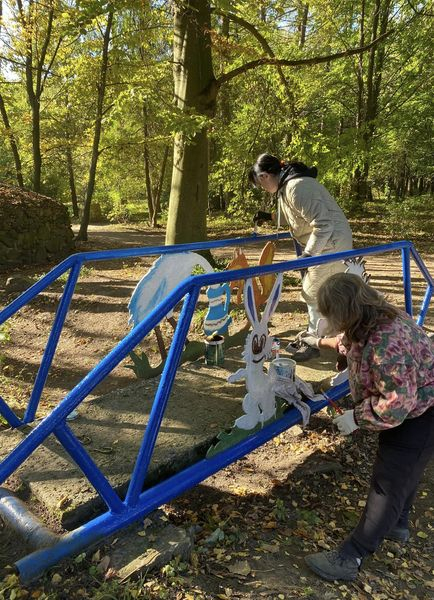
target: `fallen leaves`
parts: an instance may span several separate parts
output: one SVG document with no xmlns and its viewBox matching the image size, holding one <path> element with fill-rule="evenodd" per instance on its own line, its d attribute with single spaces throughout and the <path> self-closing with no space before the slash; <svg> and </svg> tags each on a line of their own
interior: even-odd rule
<svg viewBox="0 0 434 600">
<path fill-rule="evenodd" d="M 231 565 L 228 565 L 228 570 L 233 574 L 239 575 L 246 576 L 250 574 L 252 570 L 249 564 L 246 560 L 242 561 L 239 561 Z"/>
</svg>

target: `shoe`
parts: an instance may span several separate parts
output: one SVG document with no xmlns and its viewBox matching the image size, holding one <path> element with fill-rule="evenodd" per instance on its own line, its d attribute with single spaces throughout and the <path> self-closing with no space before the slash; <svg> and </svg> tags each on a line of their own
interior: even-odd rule
<svg viewBox="0 0 434 600">
<path fill-rule="evenodd" d="M 385 537 L 388 541 L 389 540 L 397 542 L 404 543 L 408 542 L 410 537 L 410 533 L 408 528 L 395 526 Z"/>
<path fill-rule="evenodd" d="M 318 553 L 305 556 L 304 559 L 307 565 L 311 570 L 322 578 L 329 581 L 340 580 L 349 581 L 353 581 L 358 577 L 361 560 L 354 557 L 344 557 L 337 550 Z"/>
<path fill-rule="evenodd" d="M 286 351 L 290 354 L 294 354 L 297 353 L 303 343 L 303 339 L 304 337 L 314 335 L 314 334 L 306 330 L 302 330 L 304 331 L 299 332 L 291 342 L 290 341 L 286 347 Z"/>
<path fill-rule="evenodd" d="M 298 350 L 290 357 L 297 362 L 300 363 L 306 362 L 312 359 L 320 357 L 320 349 L 310 346 L 306 343 L 300 342 Z"/>
</svg>

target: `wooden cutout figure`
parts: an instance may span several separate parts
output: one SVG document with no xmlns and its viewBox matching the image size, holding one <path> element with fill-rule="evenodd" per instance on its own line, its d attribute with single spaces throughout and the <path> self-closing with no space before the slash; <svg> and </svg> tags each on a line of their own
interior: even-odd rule
<svg viewBox="0 0 434 600">
<path fill-rule="evenodd" d="M 274 273 L 269 275 L 262 275 L 251 279 L 252 283 L 256 310 L 267 301 L 276 278 Z M 227 270 L 249 268 L 250 266 L 242 249 L 236 248 L 234 251 L 234 256 L 232 260 L 227 266 Z M 261 253 L 258 264 L 260 266 L 272 264 L 275 252 L 275 244 L 269 241 L 264 247 Z M 230 282 L 231 290 L 237 290 L 235 304 L 242 304 L 242 297 L 244 286 L 244 279 Z"/>
<path fill-rule="evenodd" d="M 131 297 L 128 307 L 130 314 L 129 323 L 134 327 L 144 319 L 179 283 L 192 274 L 194 267 L 199 265 L 208 273 L 215 271 L 208 261 L 200 255 L 192 252 L 184 252 L 175 254 L 164 254 L 159 257 L 138 283 Z M 160 353 L 163 360 L 167 357 L 167 353 L 159 324 L 154 328 Z M 166 318 L 175 330 L 176 322 L 172 310 L 167 313 Z"/>
<path fill-rule="evenodd" d="M 228 283 L 210 285 L 207 289 L 207 294 L 209 305 L 207 313 L 204 320 L 204 329 L 205 335 L 209 336 L 215 333 L 221 335 L 228 332 L 228 328 L 232 321 L 232 317 L 228 315 L 231 296 L 230 287 Z"/>
<path fill-rule="evenodd" d="M 270 354 L 272 342 L 268 330 L 268 323 L 278 304 L 282 288 L 283 274 L 279 274 L 269 296 L 261 320 L 256 307 L 253 289 L 253 283 L 251 279 L 246 280 L 244 298 L 246 313 L 252 326 L 252 330 L 247 337 L 243 354 L 243 359 L 246 364 L 245 368 L 240 369 L 228 377 L 228 383 L 234 383 L 244 378 L 246 382 L 247 393 L 243 400 L 242 406 L 245 414 L 238 418 L 235 422 L 235 426 L 244 430 L 253 430 L 259 423 L 263 426 L 265 422 L 274 417 L 276 412 L 275 395 L 271 378 L 263 369 L 263 364 Z"/>
</svg>

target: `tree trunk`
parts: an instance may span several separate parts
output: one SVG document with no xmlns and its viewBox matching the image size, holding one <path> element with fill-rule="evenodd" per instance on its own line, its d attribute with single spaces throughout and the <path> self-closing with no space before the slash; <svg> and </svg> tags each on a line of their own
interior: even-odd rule
<svg viewBox="0 0 434 600">
<path fill-rule="evenodd" d="M 73 163 L 72 150 L 69 144 L 66 149 L 66 154 L 68 175 L 72 206 L 73 210 L 73 216 L 78 218 L 79 214 L 79 210 L 76 191 L 74 170 Z"/>
<path fill-rule="evenodd" d="M 190 4 L 176 3 L 174 19 L 174 87 L 176 105 L 183 111 L 187 118 L 197 117 L 206 118 L 215 116 L 217 89 L 212 63 L 210 33 L 210 8 L 208 0 L 191 0 Z M 175 137 L 171 190 L 166 238 L 166 243 L 170 244 L 206 240 L 206 218 L 208 191 L 208 144 L 207 125 L 199 125 L 194 133 L 178 132 Z"/>
<path fill-rule="evenodd" d="M 158 184 L 154 192 L 155 208 L 151 225 L 152 227 L 156 227 L 158 222 L 158 217 L 160 213 L 161 199 L 164 179 L 169 153 L 169 146 L 166 146 L 164 150 L 163 160 L 162 162 Z"/>
<path fill-rule="evenodd" d="M 103 39 L 103 48 L 98 89 L 97 105 L 91 161 L 82 218 L 79 231 L 77 236 L 77 240 L 87 241 L 88 237 L 87 234 L 90 217 L 90 209 L 95 185 L 97 165 L 99 156 L 99 147 L 102 125 L 104 99 L 105 97 L 107 73 L 108 69 L 108 59 L 110 38 L 113 19 L 113 11 L 109 11 Z"/>
<path fill-rule="evenodd" d="M 362 203 L 366 200 L 372 200 L 372 190 L 369 184 L 370 158 L 372 143 L 375 134 L 381 88 L 382 73 L 385 56 L 385 51 L 383 47 L 373 46 L 369 53 L 365 80 L 363 73 L 363 55 L 359 54 L 357 73 L 357 107 L 356 126 L 359 133 L 361 158 L 361 166 L 356 167 L 353 178 L 353 193 L 358 201 Z M 370 34 L 371 42 L 387 32 L 391 0 L 375 0 L 371 22 L 371 30 Z M 364 1 L 361 6 L 360 27 L 360 45 L 364 46 L 366 9 L 366 5 Z"/>
<path fill-rule="evenodd" d="M 48 9 L 47 18 L 47 25 L 43 37 L 39 39 L 40 34 L 33 10 L 33 0 L 29 0 L 26 15 L 22 0 L 16 0 L 26 45 L 25 62 L 26 86 L 27 95 L 32 114 L 32 130 L 33 188 L 36 193 L 41 191 L 42 156 L 41 149 L 40 114 L 40 104 L 46 77 L 49 70 L 44 67 L 51 38 L 54 18 L 54 4 L 52 0 L 46 3 L 45 9 Z M 50 67 L 53 62 L 60 45 L 61 37 L 50 61 Z"/>
<path fill-rule="evenodd" d="M 309 10 L 309 6 L 310 5 L 306 4 L 301 6 L 300 13 L 301 13 L 299 27 L 300 38 L 299 41 L 299 48 L 303 48 L 305 43 L 306 38 L 306 34 L 307 22 Z"/>
<path fill-rule="evenodd" d="M 13 131 L 11 127 L 6 108 L 3 97 L 0 93 L 0 110 L 3 122 L 9 142 L 14 159 L 17 180 L 19 187 L 23 188 L 24 186 L 23 178 L 22 173 L 22 166 L 17 144 Z M 3 4 L 2 0 L 0 0 L 0 37 L 1 35 L 3 12 Z"/>
<path fill-rule="evenodd" d="M 148 117 L 147 113 L 146 102 L 143 102 L 142 108 L 143 118 L 143 134 L 144 138 L 143 147 L 143 154 L 144 164 L 145 180 L 147 200 L 149 220 L 148 220 L 150 224 L 155 220 L 155 202 L 152 183 L 150 162 L 149 158 L 148 137 L 149 139 L 148 124 Z"/>
<path fill-rule="evenodd" d="M 19 152 L 15 137 L 13 131 L 11 127 L 2 95 L 0 93 L 0 110 L 2 118 L 11 149 L 14 159 L 15 164 L 16 176 L 19 187 L 23 188 L 24 184 L 22 172 L 22 166 Z"/>
</svg>

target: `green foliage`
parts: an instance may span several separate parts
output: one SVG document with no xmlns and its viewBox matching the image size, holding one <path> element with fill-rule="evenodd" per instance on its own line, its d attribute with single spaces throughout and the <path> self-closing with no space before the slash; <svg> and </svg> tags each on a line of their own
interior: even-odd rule
<svg viewBox="0 0 434 600">
<path fill-rule="evenodd" d="M 11 336 L 10 325 L 9 323 L 5 323 L 0 325 L 0 349 L 2 345 L 6 344 L 11 341 Z M 1 366 L 5 359 L 5 357 L 0 350 L 0 366 Z"/>
<path fill-rule="evenodd" d="M 3 323 L 5 324 L 0 325 L 0 345 L 4 344 L 10 341 L 11 340 L 10 329 L 10 325 L 7 323 Z"/>
<path fill-rule="evenodd" d="M 171 187 L 172 149 L 174 135 L 184 132 L 188 144 L 196 132 L 208 128 L 210 143 L 209 208 L 212 219 L 217 209 L 223 235 L 236 223 L 250 228 L 251 216 L 258 208 L 272 208 L 273 199 L 247 186 L 247 171 L 258 153 L 267 151 L 286 159 L 295 159 L 318 165 L 320 179 L 335 195 L 347 214 L 361 212 L 363 203 L 354 191 L 356 169 L 366 171 L 368 183 L 380 197 L 385 194 L 399 198 L 427 192 L 434 172 L 428 157 L 432 155 L 433 123 L 430 20 L 424 14 L 429 2 L 418 3 L 418 16 L 409 2 L 396 10 L 384 0 L 379 2 L 380 10 L 388 10 L 389 27 L 396 32 L 373 52 L 307 67 L 277 69 L 269 65 L 250 70 L 221 85 L 214 119 L 197 110 L 187 110 L 173 102 L 172 19 L 170 3 L 144 3 L 139 0 L 72 2 L 58 1 L 41 74 L 43 85 L 40 100 L 40 117 L 43 191 L 71 206 L 72 180 L 81 206 L 88 181 L 96 108 L 101 50 L 101 33 L 108 10 L 115 9 L 97 174 L 91 218 L 117 223 L 148 219 L 148 203 L 144 164 L 147 152 L 153 192 L 158 188 L 166 149 L 169 148 L 168 162 L 161 181 L 161 212 L 166 212 Z M 361 3 L 343 3 L 338 0 L 312 0 L 309 5 L 305 40 L 301 39 L 302 4 L 272 1 L 259 4 L 246 0 L 235 3 L 219 0 L 213 4 L 219 11 L 235 13 L 240 22 L 230 21 L 226 30 L 221 15 L 212 15 L 213 64 L 216 78 L 267 54 L 265 41 L 277 57 L 289 59 L 326 55 L 371 40 L 376 3 L 365 2 L 364 41 L 361 37 Z M 1 32 L 4 39 L 0 69 L 1 93 L 23 166 L 25 185 L 32 187 L 32 128 L 35 120 L 30 110 L 25 65 L 27 42 L 31 43 L 33 67 L 37 69 L 47 35 L 49 3 L 33 2 L 34 28 L 25 32 L 15 3 L 10 3 L 6 25 Z M 2 120 L 0 140 L 0 179 L 16 184 L 14 157 Z M 369 59 L 375 58 L 375 114 L 367 118 Z M 400 235 L 397 222 L 392 228 L 394 215 L 403 214 L 412 222 L 412 208 L 393 203 L 389 209 L 392 235 Z"/>
<path fill-rule="evenodd" d="M 390 198 L 383 202 L 384 220 L 385 227 L 389 234 L 393 237 L 401 239 L 411 239 L 420 234 L 422 229 L 423 233 L 432 236 L 434 233 L 434 224 L 432 218 L 432 204 L 433 200 L 431 196 L 422 195 L 420 196 L 410 197 L 403 199 Z"/>
</svg>

